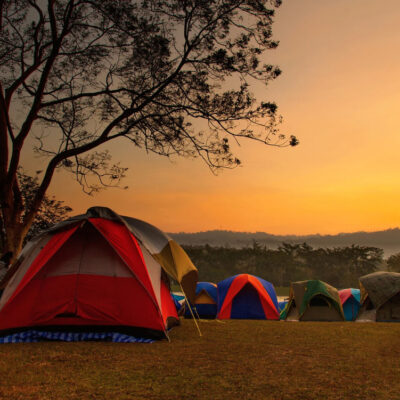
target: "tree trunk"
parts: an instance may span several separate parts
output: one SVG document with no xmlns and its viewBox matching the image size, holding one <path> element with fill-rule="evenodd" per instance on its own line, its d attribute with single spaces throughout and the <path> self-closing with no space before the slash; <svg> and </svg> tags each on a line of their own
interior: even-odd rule
<svg viewBox="0 0 400 400">
<path fill-rule="evenodd" d="M 4 246 L 1 252 L 4 254 L 10 251 L 13 253 L 12 260 L 11 258 L 11 263 L 13 263 L 21 252 L 25 235 L 24 233 L 25 229 L 23 229 L 20 223 L 16 222 L 15 224 L 6 226 L 5 229 L 6 233 Z"/>
<path fill-rule="evenodd" d="M 2 255 L 10 251 L 14 254 L 13 255 L 11 262 L 15 261 L 22 249 L 24 238 L 29 228 L 27 228 L 21 223 L 22 209 L 21 199 L 16 199 L 15 192 L 10 187 L 5 184 L 1 191 L 2 196 L 1 207 L 2 221 L 4 233 L 4 244 L 2 249 Z"/>
</svg>

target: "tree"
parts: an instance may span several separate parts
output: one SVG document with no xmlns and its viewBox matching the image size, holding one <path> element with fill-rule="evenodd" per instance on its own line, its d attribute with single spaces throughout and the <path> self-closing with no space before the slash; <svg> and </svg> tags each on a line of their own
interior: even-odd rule
<svg viewBox="0 0 400 400">
<path fill-rule="evenodd" d="M 294 146 L 298 142 L 294 136 L 285 137 L 278 132 L 277 105 L 267 101 L 257 102 L 250 90 L 250 84 L 258 83 L 266 84 L 280 74 L 279 68 L 259 62 L 265 50 L 276 48 L 271 29 L 275 9 L 282 0 L 2 0 L 0 4 L 0 204 L 5 233 L 5 251 L 19 252 L 24 238 L 34 220 L 57 168 L 62 168 L 72 173 L 85 191 L 92 193 L 104 186 L 118 185 L 126 170 L 117 163 L 113 163 L 105 145 L 112 140 L 124 140 L 139 148 L 167 157 L 174 156 L 201 157 L 211 169 L 231 168 L 241 163 L 231 152 L 230 141 L 245 138 L 273 146 Z M 34 151 L 48 159 L 29 209 L 24 203 L 17 172 L 21 162 L 21 152 L 35 138 Z"/>
<path fill-rule="evenodd" d="M 68 214 L 73 210 L 69 206 L 64 205 L 64 201 L 57 200 L 54 196 L 45 195 L 38 210 L 31 226 L 24 240 L 25 243 L 41 232 L 49 228 L 53 225 L 67 218 Z M 38 170 L 33 178 L 27 174 L 20 168 L 17 173 L 17 174 L 25 207 L 25 210 L 29 210 L 32 203 L 37 192 L 39 185 L 37 176 L 40 172 Z"/>
<path fill-rule="evenodd" d="M 259 276 L 271 282 L 276 286 L 290 286 L 291 282 L 312 279 L 322 280 L 338 288 L 357 287 L 359 283 L 359 277 L 376 271 L 381 268 L 383 260 L 383 250 L 379 248 L 353 245 L 347 247 L 325 248 L 313 248 L 306 243 L 299 244 L 283 243 L 276 249 L 269 249 L 260 246 L 255 242 L 252 247 L 237 248 L 202 246 L 184 246 L 190 257 L 198 268 L 201 279 L 216 282 L 236 274 L 247 273 Z"/>
<path fill-rule="evenodd" d="M 391 255 L 387 260 L 387 266 L 389 271 L 394 272 L 400 272 L 400 253 L 398 253 Z"/>
<path fill-rule="evenodd" d="M 24 243 L 25 243 L 44 230 L 47 229 L 54 224 L 65 219 L 72 210 L 69 206 L 64 205 L 63 201 L 56 200 L 54 196 L 52 197 L 45 195 L 41 203 L 41 205 L 29 230 L 24 239 Z M 20 168 L 17 172 L 18 179 L 24 204 L 26 205 L 26 209 L 29 209 L 31 204 L 38 189 L 38 177 L 36 176 L 32 177 L 28 175 Z M 5 233 L 3 227 L 2 219 L 0 217 L 0 253 L 2 253 L 1 249 L 3 249 L 5 244 Z"/>
</svg>

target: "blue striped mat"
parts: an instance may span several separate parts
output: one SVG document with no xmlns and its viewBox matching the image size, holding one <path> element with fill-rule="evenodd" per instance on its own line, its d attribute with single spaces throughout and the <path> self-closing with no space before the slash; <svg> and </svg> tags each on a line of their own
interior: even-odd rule
<svg viewBox="0 0 400 400">
<path fill-rule="evenodd" d="M 0 337 L 0 344 L 9 343 L 31 343 L 43 341 L 64 341 L 68 342 L 83 341 L 105 341 L 119 343 L 152 343 L 154 339 L 139 338 L 115 332 L 58 332 L 30 330 L 16 333 L 6 336 Z"/>
</svg>

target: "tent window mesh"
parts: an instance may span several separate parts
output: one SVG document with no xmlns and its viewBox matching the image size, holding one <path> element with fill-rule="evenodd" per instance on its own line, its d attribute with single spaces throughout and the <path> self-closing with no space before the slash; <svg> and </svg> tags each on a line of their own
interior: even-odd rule
<svg viewBox="0 0 400 400">
<path fill-rule="evenodd" d="M 329 307 L 329 303 L 326 298 L 320 295 L 316 295 L 318 296 L 313 297 L 310 302 L 310 306 L 327 307 Z"/>
</svg>

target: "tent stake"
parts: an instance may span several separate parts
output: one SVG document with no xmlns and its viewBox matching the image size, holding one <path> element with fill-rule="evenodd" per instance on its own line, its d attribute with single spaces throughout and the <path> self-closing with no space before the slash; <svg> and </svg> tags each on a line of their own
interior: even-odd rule
<svg viewBox="0 0 400 400">
<path fill-rule="evenodd" d="M 184 291 L 182 287 L 181 283 L 179 283 L 181 289 L 183 294 L 184 294 L 185 299 L 186 303 L 188 306 L 192 316 L 192 318 L 194 321 L 198 331 L 201 338 L 202 334 L 200 330 L 199 326 L 193 313 L 193 311 L 188 300 Z"/>
</svg>

